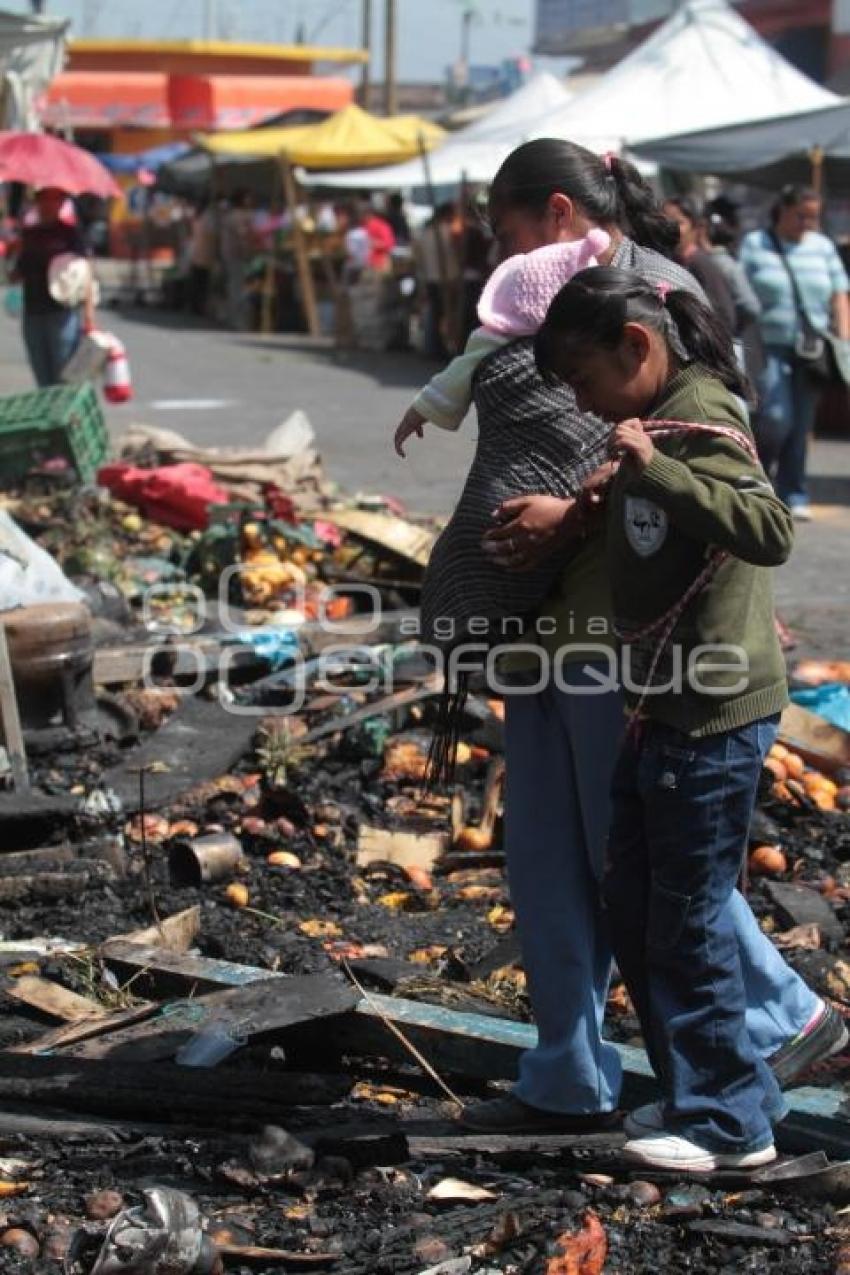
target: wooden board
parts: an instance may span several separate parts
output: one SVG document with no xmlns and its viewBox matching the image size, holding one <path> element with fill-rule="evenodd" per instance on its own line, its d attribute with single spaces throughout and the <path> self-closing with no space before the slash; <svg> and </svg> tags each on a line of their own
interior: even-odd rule
<svg viewBox="0 0 850 1275">
<path fill-rule="evenodd" d="M 834 908 L 816 889 L 799 883 L 767 881 L 763 884 L 765 891 L 778 912 L 780 918 L 787 926 L 816 925 L 825 939 L 841 944 L 844 940 L 844 928 Z"/>
<path fill-rule="evenodd" d="M 410 867 L 431 868 L 435 862 L 448 848 L 450 837 L 448 832 L 433 832 L 429 833 L 394 831 L 361 823 L 359 827 L 356 861 L 360 867 L 376 862 L 388 862 L 404 868 Z"/>
<path fill-rule="evenodd" d="M 9 1047 L 8 1053 L 37 1054 L 49 1054 L 55 1050 L 78 1042 L 95 1038 L 129 1025 L 144 1021 L 159 1013 L 159 1006 L 148 1002 L 139 1004 L 125 1010 L 114 1011 L 101 1018 L 84 1020 L 58 1027 L 31 1041 Z"/>
<path fill-rule="evenodd" d="M 537 1032 L 534 1025 L 464 1012 L 372 993 L 365 999 L 358 1000 L 352 1011 L 332 1016 L 333 1030 L 329 1035 L 326 1024 L 291 1024 L 278 1030 L 289 1047 L 318 1048 L 323 1058 L 348 1051 L 409 1060 L 410 1056 L 380 1018 L 383 1014 L 403 1030 L 435 1067 L 482 1079 L 516 1079 L 519 1055 L 537 1045 Z M 791 1113 L 777 1128 L 777 1142 L 781 1148 L 795 1153 L 823 1147 L 835 1158 L 850 1158 L 850 1112 L 843 1088 L 795 1088 L 785 1094 Z M 658 1096 L 657 1085 L 644 1050 L 617 1044 L 624 1071 L 623 1106 L 637 1105 Z M 269 982 L 268 972 L 250 967 L 207 961 L 203 975 L 209 982 L 220 978 L 219 986 L 245 990 L 255 981 Z M 180 977 L 172 962 L 165 970 L 173 981 Z M 193 979 L 187 978 L 183 990 L 190 991 Z M 184 1030 L 177 1047 L 188 1036 Z M 158 958 L 155 952 L 149 953 L 152 962 Z M 290 980 L 304 984 L 310 979 Z"/>
<path fill-rule="evenodd" d="M 78 1058 L 99 1058 L 137 1063 L 163 1061 L 173 1058 L 180 1048 L 212 1022 L 231 1028 L 247 1045 L 275 1041 L 285 1029 L 332 1017 L 337 1019 L 355 1007 L 359 998 L 352 988 L 337 978 L 325 975 L 296 977 L 266 976 L 261 979 L 252 983 L 165 1005 L 155 1018 L 70 1047 L 64 1054 Z"/>
<path fill-rule="evenodd" d="M 224 775 L 251 747 L 258 719 L 228 712 L 219 704 L 194 698 L 187 701 L 164 726 L 131 752 L 121 764 L 104 773 L 100 782 L 105 788 L 114 790 L 127 811 L 134 812 L 139 810 L 139 769 L 156 765 L 157 771 L 145 775 L 145 805 L 150 811 L 164 806 L 198 784 Z"/>
<path fill-rule="evenodd" d="M 138 945 L 155 947 L 181 953 L 186 952 L 200 932 L 200 906 L 196 905 L 163 919 L 157 924 L 118 936 L 112 941 L 123 941 Z"/>
<path fill-rule="evenodd" d="M 842 767 L 850 767 L 850 733 L 828 722 L 823 718 L 800 706 L 792 703 L 783 712 L 780 725 L 779 738 L 783 744 L 797 752 L 810 764 L 830 774 Z"/>
<path fill-rule="evenodd" d="M 285 977 L 258 968 L 170 950 L 159 945 L 142 945 L 126 938 L 108 940 L 99 950 L 99 955 L 122 982 L 133 979 L 133 990 L 161 999 L 171 996 L 197 995 L 227 988 L 246 986 L 257 981 Z"/>
<path fill-rule="evenodd" d="M 89 998 L 79 995 L 52 981 L 35 975 L 24 975 L 14 979 L 5 990 L 8 996 L 57 1019 L 67 1022 L 78 1022 L 84 1020 L 101 1019 L 109 1013 L 101 1004 Z"/>
<path fill-rule="evenodd" d="M 219 1126 L 247 1120 L 273 1123 L 281 1106 L 335 1103 L 352 1088 L 348 1077 L 276 1071 L 267 1074 L 248 1070 L 186 1068 L 164 1062 L 152 1066 L 145 1060 L 84 1059 L 66 1055 L 48 1056 L 14 1054 L 4 1051 L 0 1053 L 0 1107 L 13 1103 L 38 1109 L 35 1114 L 48 1107 L 92 1115 L 192 1122 Z"/>
</svg>

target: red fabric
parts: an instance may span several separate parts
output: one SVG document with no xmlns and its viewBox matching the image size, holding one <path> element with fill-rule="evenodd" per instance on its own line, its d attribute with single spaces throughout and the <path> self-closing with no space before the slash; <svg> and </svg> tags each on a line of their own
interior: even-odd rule
<svg viewBox="0 0 850 1275">
<path fill-rule="evenodd" d="M 372 269 L 383 271 L 388 268 L 391 250 L 396 246 L 395 235 L 389 223 L 377 214 L 372 214 L 365 218 L 363 225 L 369 236 L 371 247 L 369 265 Z"/>
<path fill-rule="evenodd" d="M 203 466 L 187 462 L 153 469 L 141 469 L 125 463 L 118 462 L 103 467 L 98 474 L 98 483 L 118 498 L 136 507 L 150 520 L 179 531 L 205 530 L 209 521 L 209 510 L 212 505 L 229 503 L 228 493 L 214 482 L 211 472 Z"/>
</svg>

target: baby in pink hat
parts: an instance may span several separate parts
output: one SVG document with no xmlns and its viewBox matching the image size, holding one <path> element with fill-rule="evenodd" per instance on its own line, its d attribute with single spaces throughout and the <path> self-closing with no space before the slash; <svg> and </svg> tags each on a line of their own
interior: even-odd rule
<svg viewBox="0 0 850 1275">
<path fill-rule="evenodd" d="M 478 315 L 482 326 L 472 332 L 463 353 L 455 358 L 424 387 L 404 416 L 395 433 L 395 450 L 403 458 L 405 441 L 413 435 L 423 436 L 423 427 L 426 421 L 446 430 L 457 430 L 471 406 L 474 373 L 482 360 L 497 349 L 515 339 L 534 335 L 542 325 L 550 303 L 563 286 L 579 271 L 598 264 L 597 257 L 609 247 L 610 237 L 603 229 L 593 228 L 581 240 L 554 244 L 508 258 L 495 269 L 484 288 L 478 304 Z"/>
</svg>

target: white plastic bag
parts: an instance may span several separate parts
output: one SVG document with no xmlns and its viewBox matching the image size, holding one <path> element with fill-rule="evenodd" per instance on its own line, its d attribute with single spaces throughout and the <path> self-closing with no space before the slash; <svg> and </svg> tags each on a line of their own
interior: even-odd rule
<svg viewBox="0 0 850 1275">
<path fill-rule="evenodd" d="M 54 602 L 74 602 L 85 601 L 85 597 L 67 578 L 51 555 L 30 539 L 5 510 L 0 510 L 0 612 L 34 604 Z"/>
<path fill-rule="evenodd" d="M 104 371 L 108 359 L 116 339 L 111 333 L 98 330 L 91 330 L 83 335 L 76 350 L 61 372 L 63 382 L 72 384 L 99 380 Z"/>
</svg>

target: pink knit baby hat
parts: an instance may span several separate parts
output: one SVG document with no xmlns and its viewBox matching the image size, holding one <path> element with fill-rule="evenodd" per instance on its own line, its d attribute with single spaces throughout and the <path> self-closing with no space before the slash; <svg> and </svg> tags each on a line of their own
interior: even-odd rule
<svg viewBox="0 0 850 1275">
<path fill-rule="evenodd" d="M 579 271 L 598 264 L 597 256 L 610 246 L 610 236 L 602 229 L 592 228 L 582 240 L 548 245 L 525 254 L 518 254 L 507 259 L 495 269 L 486 283 L 478 303 L 478 318 L 485 328 L 501 336 L 516 337 L 532 335 L 541 327 L 550 304 L 559 290 Z"/>
</svg>

